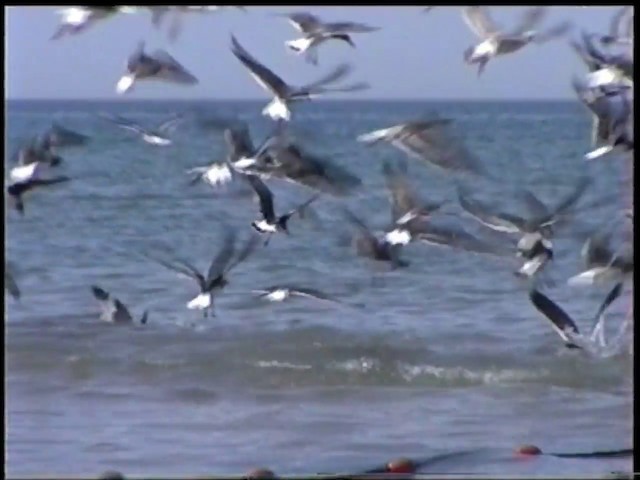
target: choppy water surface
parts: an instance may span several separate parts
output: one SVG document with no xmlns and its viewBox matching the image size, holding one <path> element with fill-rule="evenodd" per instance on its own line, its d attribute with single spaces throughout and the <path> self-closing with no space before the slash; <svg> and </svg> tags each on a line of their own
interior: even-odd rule
<svg viewBox="0 0 640 480">
<path fill-rule="evenodd" d="M 173 113 L 195 107 L 186 103 L 30 103 L 8 103 L 8 148 L 54 121 L 93 137 L 89 147 L 65 153 L 65 172 L 77 180 L 28 199 L 26 217 L 7 212 L 7 257 L 16 264 L 23 300 L 6 299 L 7 474 L 95 474 L 113 468 L 131 475 L 238 474 L 264 464 L 279 473 L 344 472 L 371 468 L 399 455 L 420 459 L 446 453 L 479 450 L 433 464 L 428 472 L 569 475 L 631 471 L 631 458 L 577 460 L 547 457 L 525 460 L 512 456 L 514 446 L 531 442 L 549 453 L 630 448 L 632 427 L 632 361 L 627 352 L 603 360 L 565 349 L 547 323 L 529 303 L 524 286 L 512 274 L 514 264 L 437 247 L 415 244 L 404 250 L 411 267 L 383 275 L 375 272 L 346 246 L 338 208 L 342 201 L 375 228 L 383 228 L 390 216 L 380 168 L 382 159 L 403 158 L 392 147 L 367 148 L 355 141 L 356 135 L 430 112 L 454 118 L 467 143 L 504 182 L 496 193 L 508 201 L 508 185 L 526 185 L 551 204 L 566 194 L 584 172 L 595 181 L 585 200 L 602 204 L 556 238 L 556 259 L 549 273 L 557 286 L 547 292 L 587 330 L 605 290 L 567 287 L 563 281 L 581 268 L 579 249 L 586 233 L 612 217 L 624 205 L 625 160 L 613 158 L 586 164 L 581 156 L 589 147 L 589 116 L 575 103 L 317 103 L 297 109 L 295 126 L 309 150 L 327 155 L 362 178 L 364 186 L 348 199 L 323 198 L 316 206 L 319 222 L 292 221 L 292 237 L 277 237 L 232 274 L 230 286 L 218 300 L 216 318 L 205 319 L 185 307 L 195 286 L 141 257 L 138 252 L 170 247 L 205 269 L 220 243 L 225 224 L 236 226 L 247 236 L 258 208 L 247 198 L 217 193 L 205 185 L 189 187 L 185 169 L 224 157 L 223 136 L 203 133 L 188 123 L 178 130 L 174 147 L 154 148 L 95 117 L 102 110 L 154 124 Z M 267 305 L 252 300 L 249 290 L 281 282 L 318 288 L 343 300 L 343 307 L 307 301 Z M 88 287 L 96 283 L 120 298 L 137 316 L 150 309 L 147 328 L 106 326 L 98 321 L 99 311 Z M 451 199 L 446 211 L 458 212 L 451 178 L 413 160 L 408 164 L 416 186 L 426 199 Z M 206 112 L 248 120 L 257 142 L 270 125 L 259 114 L 261 102 L 198 104 Z M 309 195 L 303 188 L 275 181 L 276 208 L 284 209 Z M 608 321 L 613 330 L 620 324 L 631 302 L 629 292 L 611 308 Z M 473 219 L 461 218 L 462 225 L 474 229 Z"/>
</svg>

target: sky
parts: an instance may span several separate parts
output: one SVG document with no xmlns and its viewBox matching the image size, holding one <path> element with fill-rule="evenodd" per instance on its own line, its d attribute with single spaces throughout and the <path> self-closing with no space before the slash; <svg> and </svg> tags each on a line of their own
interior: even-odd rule
<svg viewBox="0 0 640 480">
<path fill-rule="evenodd" d="M 463 21 L 460 7 L 438 7 L 425 14 L 420 7 L 360 7 L 288 6 L 284 7 L 247 7 L 247 13 L 233 8 L 205 15 L 185 14 L 182 35 L 173 43 L 168 40 L 167 29 L 157 30 L 151 24 L 150 13 L 122 14 L 98 24 L 81 34 L 50 41 L 60 19 L 55 7 L 5 7 L 6 99 L 122 99 L 115 91 L 115 84 L 123 73 L 126 60 L 140 40 L 145 40 L 148 51 L 164 48 L 199 79 L 199 85 L 185 86 L 155 82 L 141 83 L 126 97 L 134 99 L 168 98 L 175 99 L 268 99 L 269 95 L 249 76 L 248 72 L 231 53 L 229 47 L 232 32 L 249 52 L 290 84 L 301 85 L 315 80 L 339 63 L 350 62 L 355 68 L 347 82 L 367 81 L 372 88 L 358 93 L 336 94 L 334 98 L 397 99 L 553 99 L 575 98 L 569 82 L 573 74 L 581 74 L 586 70 L 564 38 L 541 45 L 530 45 L 512 55 L 492 60 L 481 78 L 477 77 L 475 67 L 463 64 L 463 51 L 478 40 Z M 319 51 L 319 66 L 311 65 L 285 48 L 283 41 L 298 38 L 298 33 L 285 19 L 271 14 L 306 10 L 326 21 L 359 21 L 378 27 L 380 31 L 353 35 L 356 50 L 341 42 L 325 43 Z M 547 27 L 568 19 L 575 24 L 570 36 L 577 38 L 581 29 L 605 33 L 616 7 L 550 7 L 544 23 Z M 515 25 L 523 7 L 493 7 L 491 11 L 496 22 L 508 28 Z"/>
</svg>

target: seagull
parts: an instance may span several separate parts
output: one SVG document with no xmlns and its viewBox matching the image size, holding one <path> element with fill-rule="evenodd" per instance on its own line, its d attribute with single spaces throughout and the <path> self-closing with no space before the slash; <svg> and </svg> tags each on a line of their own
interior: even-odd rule
<svg viewBox="0 0 640 480">
<path fill-rule="evenodd" d="M 262 289 L 258 289 L 252 290 L 252 293 L 259 295 L 261 299 L 267 300 L 271 302 L 281 302 L 295 296 L 309 298 L 317 300 L 335 303 L 339 303 L 339 302 L 322 292 L 316 289 L 299 287 L 285 286 L 279 285 L 277 286 L 272 286 Z"/>
<path fill-rule="evenodd" d="M 445 171 L 462 172 L 480 176 L 488 174 L 479 159 L 468 150 L 462 142 L 457 141 L 447 127 L 451 125 L 452 120 L 436 118 L 428 120 L 407 122 L 357 136 L 358 141 L 371 145 L 375 145 L 382 141 L 388 142 L 412 158 L 418 159 L 436 166 Z"/>
<path fill-rule="evenodd" d="M 328 75 L 313 83 L 300 87 L 290 86 L 273 72 L 258 61 L 248 52 L 244 48 L 232 34 L 231 36 L 231 50 L 234 55 L 249 71 L 252 77 L 265 89 L 274 94 L 274 99 L 263 109 L 262 113 L 275 120 L 282 120 L 289 121 L 291 116 L 289 104 L 298 101 L 308 100 L 325 93 L 334 92 L 349 92 L 367 89 L 369 85 L 365 83 L 358 83 L 343 87 L 329 88 L 325 86 L 335 82 L 346 76 L 352 70 L 347 64 L 343 64 L 331 71 Z"/>
<path fill-rule="evenodd" d="M 222 290 L 228 283 L 227 276 L 231 270 L 248 258 L 254 250 L 258 239 L 252 234 L 240 252 L 234 259 L 236 234 L 234 230 L 227 230 L 223 242 L 223 247 L 214 258 L 211 263 L 206 277 L 187 261 L 180 259 L 175 259 L 173 263 L 165 261 L 161 259 L 147 256 L 152 260 L 157 262 L 166 268 L 174 271 L 181 275 L 195 280 L 198 284 L 200 292 L 197 296 L 187 303 L 187 308 L 203 310 L 203 316 L 207 318 L 209 310 L 214 317 L 213 306 L 214 294 Z"/>
<path fill-rule="evenodd" d="M 70 181 L 69 177 L 63 176 L 51 178 L 40 178 L 41 172 L 45 166 L 38 162 L 24 168 L 31 168 L 29 174 L 23 176 L 17 180 L 13 180 L 7 187 L 7 192 L 12 200 L 17 211 L 24 216 L 24 194 L 35 189 L 39 189 L 40 187 L 49 186 Z M 24 175 L 25 172 L 20 172 Z"/>
<path fill-rule="evenodd" d="M 323 43 L 329 40 L 339 40 L 345 42 L 355 49 L 355 46 L 349 33 L 366 33 L 379 30 L 379 28 L 366 25 L 361 23 L 347 22 L 336 22 L 326 23 L 321 21 L 318 17 L 306 12 L 295 12 L 286 14 L 275 14 L 286 17 L 293 26 L 304 35 L 302 38 L 286 41 L 285 46 L 294 52 L 305 56 L 306 61 L 314 65 L 318 64 L 317 48 Z"/>
<path fill-rule="evenodd" d="M 583 31 L 582 35 L 582 39 L 585 52 L 594 61 L 613 71 L 623 78 L 629 83 L 633 84 L 633 53 L 611 53 L 599 51 L 592 41 L 592 36 Z"/>
<path fill-rule="evenodd" d="M 145 43 L 140 41 L 136 49 L 129 57 L 126 64 L 126 72 L 120 79 L 117 84 L 116 89 L 117 93 L 124 94 L 132 89 L 136 81 L 149 80 L 155 79 L 171 83 L 187 85 L 194 85 L 199 83 L 198 79 L 169 54 L 164 50 L 157 50 L 151 54 L 144 53 Z"/>
<path fill-rule="evenodd" d="M 101 316 L 101 320 L 111 323 L 118 324 L 133 324 L 133 318 L 125 305 L 119 300 L 98 286 L 92 285 L 91 290 L 94 296 L 99 303 L 102 311 Z M 145 310 L 139 322 L 142 326 L 147 323 L 148 315 L 148 311 Z"/>
<path fill-rule="evenodd" d="M 584 85 L 581 81 L 574 77 L 572 85 L 579 99 L 589 110 L 592 116 L 592 146 L 596 148 L 585 155 L 585 160 L 594 160 L 606 154 L 616 151 L 623 153 L 633 152 L 634 148 L 633 131 L 633 108 L 629 87 L 613 87 L 609 88 L 601 87 L 597 91 Z"/>
<path fill-rule="evenodd" d="M 182 21 L 184 14 L 189 13 L 207 14 L 219 11 L 225 8 L 229 8 L 233 7 L 246 12 L 245 6 L 216 6 L 208 5 L 206 6 L 158 6 L 148 7 L 152 13 L 152 23 L 155 28 L 160 28 L 167 14 L 172 13 L 172 22 L 169 28 L 169 39 L 175 42 L 182 30 Z"/>
<path fill-rule="evenodd" d="M 288 235 L 290 234 L 287 225 L 288 221 L 293 215 L 297 214 L 301 215 L 304 210 L 320 196 L 319 192 L 300 205 L 281 216 L 276 216 L 273 203 L 273 194 L 260 178 L 255 175 L 248 175 L 246 179 L 259 197 L 260 209 L 262 215 L 262 219 L 251 223 L 252 227 L 261 234 L 268 234 L 265 243 L 265 247 L 268 243 L 272 234 L 279 232 L 283 232 Z"/>
<path fill-rule="evenodd" d="M 573 319 L 560 307 L 554 302 L 538 290 L 532 289 L 529 295 L 530 300 L 536 309 L 542 313 L 551 323 L 553 328 L 562 339 L 567 348 L 576 349 L 583 349 L 576 342 L 581 335 L 577 326 Z M 600 321 L 608 307 L 620 296 L 622 289 L 622 285 L 618 284 L 608 293 L 603 302 L 598 309 L 595 318 L 595 324 L 592 335 L 603 332 L 597 332 L 598 325 L 602 326 Z"/>
<path fill-rule="evenodd" d="M 609 245 L 610 237 L 610 233 L 602 233 L 591 236 L 585 243 L 582 249 L 581 253 L 586 269 L 582 272 L 570 278 L 567 283 L 572 286 L 579 285 L 590 285 L 608 282 L 623 282 L 627 279 L 632 278 L 633 272 L 633 250 L 631 245 L 625 244 L 617 251 L 613 251 Z"/>
<path fill-rule="evenodd" d="M 543 43 L 565 34 L 571 28 L 571 24 L 567 22 L 559 24 L 545 32 L 533 30 L 540 22 L 546 12 L 546 7 L 533 7 L 526 10 L 519 26 L 509 33 L 500 29 L 490 16 L 486 7 L 476 6 L 463 7 L 463 19 L 469 27 L 482 41 L 478 44 L 465 50 L 464 55 L 465 62 L 469 64 L 478 64 L 478 77 L 482 74 L 486 65 L 491 58 L 515 52 L 532 42 Z"/>
<path fill-rule="evenodd" d="M 51 38 L 51 40 L 56 40 L 65 36 L 78 34 L 84 31 L 96 23 L 112 17 L 119 13 L 134 13 L 137 9 L 134 7 L 112 6 L 103 7 L 75 6 L 61 9 L 57 12 L 62 16 L 61 24 Z"/>
<path fill-rule="evenodd" d="M 177 114 L 159 124 L 157 128 L 150 130 L 144 128 L 138 124 L 121 116 L 105 114 L 100 114 L 101 117 L 114 123 L 121 128 L 132 131 L 141 136 L 144 141 L 152 145 L 161 146 L 168 146 L 172 144 L 172 140 L 169 136 L 175 129 L 186 117 L 182 114 Z"/>
<path fill-rule="evenodd" d="M 393 226 L 391 230 L 386 233 L 385 240 L 392 244 L 398 244 L 407 245 L 412 239 L 412 227 L 407 228 L 407 224 L 415 220 L 426 220 L 443 206 L 445 202 L 431 203 L 419 202 L 415 194 L 409 186 L 406 178 L 407 170 L 406 162 L 398 163 L 395 167 L 386 160 L 383 164 L 383 174 L 385 177 L 387 190 L 388 190 L 392 207 L 392 218 Z"/>
<path fill-rule="evenodd" d="M 62 163 L 63 159 L 54 153 L 53 150 L 44 137 L 34 137 L 26 144 L 18 149 L 12 156 L 12 160 L 17 166 L 12 169 L 11 177 L 14 178 L 14 171 L 37 163 L 51 167 L 57 167 Z M 17 178 L 21 178 L 19 173 L 16 172 Z M 26 175 L 30 176 L 32 174 L 28 173 Z M 27 168 L 25 171 L 30 172 Z"/>
<path fill-rule="evenodd" d="M 20 300 L 21 296 L 21 292 L 14 278 L 11 266 L 5 262 L 5 271 L 4 275 L 5 281 L 5 290 L 8 291 L 11 296 L 16 300 Z"/>
<path fill-rule="evenodd" d="M 353 244 L 356 250 L 357 256 L 366 257 L 379 262 L 386 262 L 390 263 L 392 268 L 405 267 L 409 266 L 409 262 L 402 260 L 399 255 L 402 245 L 392 244 L 385 240 L 378 239 L 369 229 L 363 221 L 353 214 L 350 210 L 343 208 L 343 214 L 346 220 L 355 228 L 356 232 L 353 237 Z"/>
<path fill-rule="evenodd" d="M 307 187 L 311 189 L 336 196 L 344 196 L 362 184 L 362 180 L 344 168 L 325 158 L 321 158 L 302 148 L 299 144 L 287 140 L 273 143 L 266 148 L 263 155 L 251 166 L 250 172 L 264 179 L 275 178 L 284 180 Z"/>
<path fill-rule="evenodd" d="M 547 262 L 553 259 L 553 246 L 550 240 L 553 225 L 567 218 L 569 210 L 573 207 L 582 196 L 591 182 L 588 177 L 583 177 L 577 184 L 572 192 L 559 202 L 553 209 L 541 202 L 531 191 L 522 190 L 522 195 L 533 215 L 527 216 L 521 216 L 504 213 L 491 213 L 489 208 L 481 203 L 470 199 L 462 188 L 458 187 L 458 201 L 463 210 L 483 225 L 499 232 L 513 234 L 523 234 L 517 245 L 517 256 L 527 260 L 524 264 L 515 274 L 531 278 L 545 266 Z"/>
<path fill-rule="evenodd" d="M 255 147 L 251 137 L 248 125 L 244 122 L 237 122 L 234 126 L 226 122 L 214 122 L 229 128 L 224 128 L 224 138 L 227 145 L 228 155 L 224 162 L 215 162 L 207 166 L 194 168 L 187 170 L 188 174 L 196 173 L 189 184 L 193 185 L 202 180 L 214 187 L 225 184 L 233 180 L 237 175 L 256 174 L 262 174 L 262 172 L 253 168 L 259 163 L 264 166 L 273 163 L 266 152 L 268 148 L 286 140 L 281 122 L 277 123 L 275 129 L 263 142 L 258 148 Z M 217 128 L 218 124 L 213 126 Z"/>
</svg>

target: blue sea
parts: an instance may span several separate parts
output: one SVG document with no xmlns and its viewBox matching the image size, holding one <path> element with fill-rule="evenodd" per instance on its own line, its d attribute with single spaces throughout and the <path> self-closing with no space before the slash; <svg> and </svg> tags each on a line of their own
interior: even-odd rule
<svg viewBox="0 0 640 480">
<path fill-rule="evenodd" d="M 580 248 L 589 234 L 614 220 L 632 197 L 629 163 L 614 156 L 587 163 L 582 157 L 590 148 L 591 119 L 579 102 L 449 102 L 317 101 L 294 110 L 293 129 L 306 150 L 327 158 L 361 178 L 363 185 L 342 199 L 324 195 L 314 205 L 313 219 L 292 219 L 290 236 L 278 235 L 232 272 L 229 285 L 216 300 L 216 317 L 206 319 L 184 305 L 198 293 L 196 285 L 144 258 L 143 253 L 172 251 L 206 271 L 228 227 L 236 227 L 242 239 L 253 233 L 249 223 L 258 217 L 258 205 L 233 185 L 217 191 L 205 184 L 190 186 L 187 170 L 226 157 L 224 137 L 187 121 L 176 130 L 171 147 L 155 147 L 98 117 L 100 112 L 122 115 L 152 127 L 174 113 L 192 112 L 246 121 L 257 144 L 270 132 L 270 122 L 259 114 L 267 101 L 167 102 L 8 101 L 6 117 L 7 153 L 54 122 L 91 137 L 86 147 L 64 150 L 61 170 L 73 181 L 28 196 L 24 218 L 7 208 L 5 257 L 12 263 L 23 296 L 18 302 L 5 294 L 6 475 L 11 476 L 94 476 L 111 469 L 129 476 L 240 475 L 256 467 L 268 467 L 279 475 L 360 472 L 402 456 L 425 462 L 421 473 L 570 476 L 632 472 L 632 457 L 594 458 L 525 457 L 513 455 L 517 445 L 534 444 L 545 453 L 577 453 L 632 448 L 633 367 L 629 348 L 605 358 L 566 348 L 543 316 L 528 302 L 527 285 L 513 275 L 517 262 L 415 242 L 402 251 L 410 267 L 384 273 L 356 255 L 348 242 L 349 227 L 339 212 L 345 205 L 378 232 L 390 222 L 390 209 L 381 168 L 382 162 L 406 159 L 404 153 L 389 145 L 366 146 L 355 140 L 360 134 L 430 114 L 454 119 L 456 132 L 499 181 L 470 183 L 480 197 L 517 211 L 514 190 L 525 186 L 551 206 L 566 196 L 583 174 L 593 179 L 575 222 L 557 234 L 545 290 L 587 333 L 607 287 L 569 287 L 565 280 L 581 270 Z M 412 186 L 425 199 L 445 202 L 443 219 L 475 233 L 480 226 L 456 205 L 456 179 L 430 165 L 407 158 Z M 148 325 L 119 327 L 103 322 L 89 286 L 99 285 L 128 305 L 135 318 L 149 310 Z M 340 305 L 300 298 L 284 303 L 259 302 L 250 291 L 277 283 L 316 288 L 340 300 Z M 276 211 L 287 209 L 310 197 L 307 188 L 273 179 Z M 608 329 L 614 333 L 632 305 L 629 288 L 607 313 Z"/>
</svg>

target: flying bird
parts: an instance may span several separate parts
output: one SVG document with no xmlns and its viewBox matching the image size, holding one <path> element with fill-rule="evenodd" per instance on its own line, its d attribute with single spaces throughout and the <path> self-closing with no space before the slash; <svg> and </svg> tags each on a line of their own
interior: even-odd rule
<svg viewBox="0 0 640 480">
<path fill-rule="evenodd" d="M 426 220 L 443 206 L 445 202 L 421 202 L 409 185 L 407 179 L 407 164 L 399 161 L 395 166 L 385 160 L 382 169 L 392 208 L 392 228 L 385 234 L 385 239 L 392 244 L 408 244 L 413 238 L 414 229 L 410 225 Z"/>
<path fill-rule="evenodd" d="M 375 145 L 381 142 L 388 142 L 409 156 L 435 166 L 445 171 L 464 173 L 486 177 L 487 173 L 479 158 L 469 151 L 462 142 L 458 140 L 449 128 L 452 123 L 451 119 L 433 118 L 433 119 L 408 122 L 363 134 L 357 137 L 358 141 L 371 145 Z"/>
<path fill-rule="evenodd" d="M 285 301 L 294 297 L 310 298 L 316 300 L 334 303 L 341 303 L 326 294 L 316 289 L 310 288 L 278 285 L 276 286 L 272 286 L 262 289 L 256 289 L 252 290 L 252 293 L 259 295 L 260 298 L 271 302 L 280 302 Z"/>
<path fill-rule="evenodd" d="M 346 43 L 355 49 L 355 45 L 349 33 L 366 33 L 379 30 L 379 28 L 366 25 L 361 23 L 349 22 L 322 22 L 318 17 L 306 12 L 295 12 L 286 14 L 277 14 L 277 15 L 286 17 L 289 21 L 297 30 L 303 34 L 302 38 L 286 41 L 285 46 L 294 52 L 298 54 L 304 55 L 307 62 L 317 65 L 318 61 L 318 57 L 317 50 L 320 45 L 330 40 L 338 40 Z"/>
<path fill-rule="evenodd" d="M 120 79 L 117 84 L 116 89 L 117 93 L 122 94 L 126 93 L 131 90 L 136 82 L 145 80 L 156 80 L 170 83 L 186 85 L 194 85 L 199 83 L 198 79 L 168 53 L 164 50 L 159 49 L 150 54 L 145 53 L 145 42 L 139 42 L 137 48 L 129 57 L 126 63 L 126 72 Z"/>
<path fill-rule="evenodd" d="M 133 132 L 137 134 L 147 143 L 158 146 L 168 146 L 172 144 L 172 140 L 170 136 L 180 123 L 185 120 L 185 114 L 177 114 L 159 124 L 155 129 L 147 129 L 135 122 L 118 115 L 101 114 L 100 116 L 105 119 L 112 122 L 122 128 Z"/>
<path fill-rule="evenodd" d="M 610 245 L 611 236 L 610 232 L 603 232 L 594 235 L 587 239 L 581 251 L 581 255 L 586 269 L 582 272 L 569 278 L 568 285 L 590 285 L 608 282 L 623 282 L 633 276 L 633 249 L 632 245 L 624 244 L 617 250 L 613 250 Z"/>
<path fill-rule="evenodd" d="M 246 178 L 258 196 L 260 205 L 260 211 L 262 215 L 262 219 L 252 222 L 251 225 L 258 233 L 268 235 L 265 241 L 265 246 L 267 245 L 272 235 L 278 232 L 283 232 L 288 235 L 290 234 L 288 228 L 288 222 L 293 215 L 301 215 L 309 205 L 319 198 L 320 194 L 316 194 L 295 208 L 285 214 L 280 216 L 276 216 L 274 209 L 273 195 L 271 191 L 261 179 L 255 175 L 248 175 Z"/>
<path fill-rule="evenodd" d="M 553 226 L 568 220 L 570 211 L 584 194 L 587 188 L 591 183 L 589 177 L 582 177 L 571 192 L 553 207 L 547 206 L 531 192 L 523 189 L 521 194 L 529 210 L 528 215 L 521 216 L 502 212 L 495 213 L 486 205 L 471 198 L 466 190 L 458 186 L 458 201 L 463 210 L 483 225 L 495 231 L 510 234 L 522 234 L 517 244 L 517 256 L 527 260 L 515 274 L 531 278 L 543 268 L 553 257 L 553 246 L 550 240 L 553 232 Z"/>
<path fill-rule="evenodd" d="M 27 172 L 21 172 L 21 177 L 10 182 L 6 190 L 16 209 L 23 216 L 25 209 L 24 202 L 24 195 L 29 192 L 38 189 L 42 187 L 55 185 L 61 183 L 68 182 L 71 178 L 64 176 L 45 178 L 41 178 L 41 172 L 47 167 L 42 164 L 37 162 L 23 168 L 30 170 Z"/>
<path fill-rule="evenodd" d="M 561 36 L 567 33 L 571 27 L 571 23 L 565 22 L 557 25 L 544 32 L 533 30 L 542 20 L 546 12 L 546 7 L 533 7 L 526 10 L 520 24 L 511 32 L 500 29 L 491 17 L 486 7 L 478 6 L 463 7 L 463 19 L 469 27 L 482 41 L 478 44 L 465 50 L 464 59 L 467 64 L 478 64 L 478 75 L 482 74 L 488 62 L 495 57 L 513 53 L 533 42 L 540 44 Z"/>
<path fill-rule="evenodd" d="M 133 324 L 134 322 L 133 318 L 126 306 L 118 299 L 114 297 L 108 292 L 97 286 L 93 285 L 91 288 L 93 295 L 100 305 L 101 311 L 101 320 L 111 323 L 123 325 L 124 324 Z M 148 311 L 145 311 L 139 321 L 141 325 L 146 324 L 148 319 Z"/>
<path fill-rule="evenodd" d="M 585 160 L 593 160 L 612 152 L 630 153 L 634 150 L 633 127 L 633 108 L 629 87 L 613 87 L 609 88 L 601 87 L 597 89 L 587 87 L 584 83 L 574 77 L 572 85 L 579 99 L 591 113 L 592 119 L 592 129 L 591 142 L 594 149 L 585 155 Z"/>
<path fill-rule="evenodd" d="M 118 13 L 134 13 L 138 10 L 134 7 L 112 6 L 101 7 L 99 6 L 75 6 L 59 10 L 58 12 L 62 17 L 59 27 L 51 38 L 51 40 L 56 40 L 65 36 L 78 34 L 86 30 L 97 23 L 105 20 L 114 16 Z"/>
<path fill-rule="evenodd" d="M 578 344 L 581 339 L 581 335 L 577 325 L 573 319 L 558 305 L 545 295 L 536 289 L 532 289 L 529 294 L 529 298 L 534 307 L 546 317 L 551 323 L 552 327 L 561 338 L 567 348 L 578 349 L 584 348 Z M 596 333 L 596 328 L 601 324 L 601 320 L 605 312 L 612 303 L 620 296 L 621 290 L 621 285 L 616 285 L 607 295 L 597 311 L 595 317 L 594 333 Z"/>
<path fill-rule="evenodd" d="M 362 82 L 343 87 L 327 87 L 327 85 L 339 81 L 350 73 L 351 69 L 348 65 L 344 64 L 337 67 L 324 77 L 317 81 L 302 87 L 290 86 L 272 71 L 258 61 L 240 44 L 233 34 L 231 40 L 231 50 L 234 55 L 249 71 L 251 76 L 266 90 L 274 95 L 274 99 L 263 109 L 262 113 L 275 120 L 282 120 L 289 121 L 291 116 L 289 105 L 298 101 L 309 100 L 326 93 L 335 92 L 349 92 L 363 90 L 369 88 L 368 84 Z"/>
<path fill-rule="evenodd" d="M 354 233 L 352 238 L 352 242 L 358 256 L 368 258 L 378 262 L 384 262 L 389 264 L 392 269 L 409 266 L 408 262 L 400 258 L 401 245 L 397 244 L 392 244 L 384 239 L 378 239 L 370 230 L 365 223 L 348 209 L 343 208 L 342 212 L 345 220 L 351 224 L 354 229 Z"/>
<path fill-rule="evenodd" d="M 209 312 L 214 316 L 213 306 L 214 295 L 222 290 L 229 283 L 228 276 L 231 270 L 247 259 L 254 250 L 257 244 L 257 239 L 256 235 L 251 235 L 238 255 L 235 255 L 236 249 L 236 235 L 234 230 L 226 230 L 222 248 L 213 259 L 206 276 L 205 276 L 189 262 L 183 259 L 175 258 L 173 262 L 169 262 L 162 259 L 144 255 L 168 269 L 175 271 L 181 275 L 196 281 L 200 290 L 199 294 L 186 304 L 187 308 L 202 310 L 206 319 Z"/>
<path fill-rule="evenodd" d="M 633 41 L 633 28 L 634 16 L 633 7 L 629 5 L 620 7 L 612 17 L 608 34 L 600 36 L 600 42 L 604 45 L 610 46 L 615 45 L 632 45 Z"/>
</svg>

